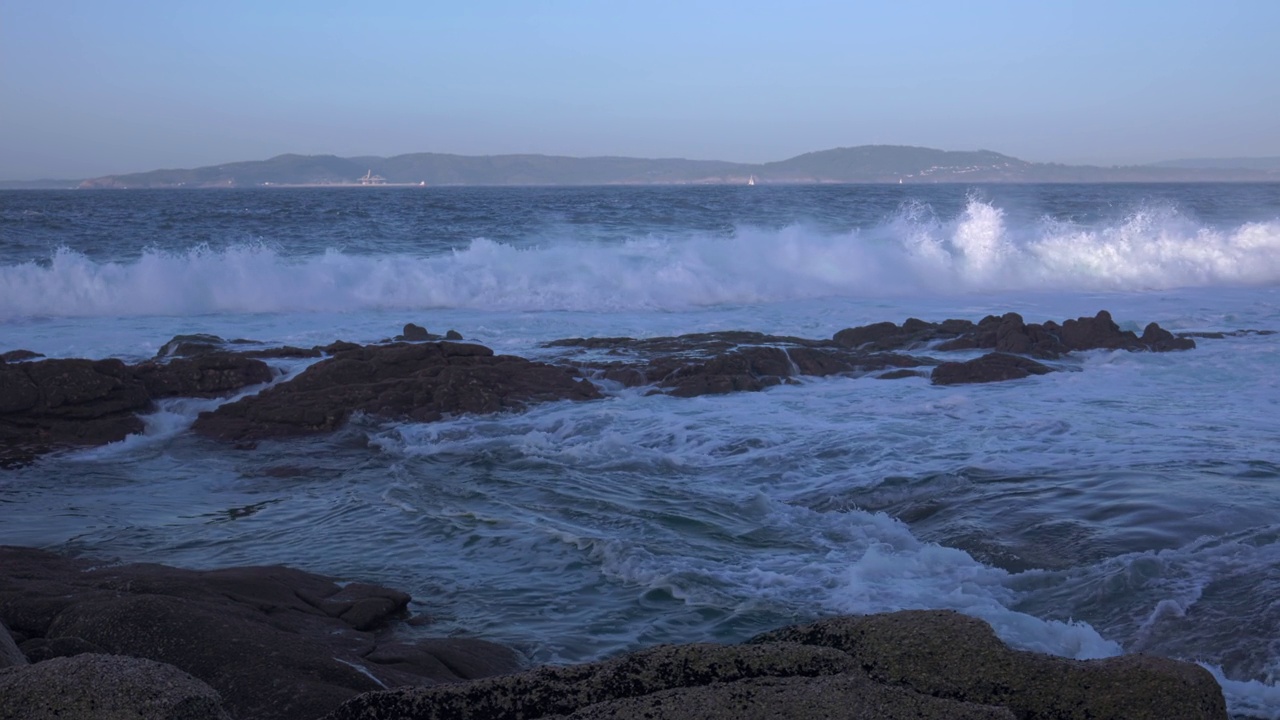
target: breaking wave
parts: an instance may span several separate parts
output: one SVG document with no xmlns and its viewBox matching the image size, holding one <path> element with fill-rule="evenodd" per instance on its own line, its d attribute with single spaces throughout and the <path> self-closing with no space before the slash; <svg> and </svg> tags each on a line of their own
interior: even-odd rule
<svg viewBox="0 0 1280 720">
<path fill-rule="evenodd" d="M 729 304 L 747 304 L 827 297 L 865 297 L 1045 290 L 1135 292 L 1197 286 L 1271 285 L 1280 283 L 1280 219 L 1218 229 L 1191 222 L 1174 211 L 1143 210 L 1113 224 L 1082 225 L 1049 220 L 1013 227 L 1000 207 L 972 198 L 958 217 L 942 221 L 909 206 L 885 223 L 847 233 L 824 233 L 801 225 L 772 230 L 740 227 L 732 237 L 705 235 L 682 238 L 641 237 L 610 243 L 569 238 L 521 248 L 479 237 L 463 249 L 431 255 L 362 255 L 333 250 L 311 256 L 291 256 L 267 244 L 243 244 L 225 248 L 151 249 L 132 262 L 99 262 L 71 249 L 58 249 L 47 261 L 0 266 L 0 319 L 40 316 L 113 316 L 447 308 L 510 310 L 674 310 Z"/>
</svg>

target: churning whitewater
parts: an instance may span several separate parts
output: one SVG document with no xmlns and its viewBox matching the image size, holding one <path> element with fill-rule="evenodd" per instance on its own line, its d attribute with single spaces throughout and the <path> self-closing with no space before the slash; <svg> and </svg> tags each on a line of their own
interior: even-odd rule
<svg viewBox="0 0 1280 720">
<path fill-rule="evenodd" d="M 523 412 L 398 423 L 359 417 L 338 433 L 237 448 L 189 432 L 197 415 L 230 399 L 163 399 L 141 433 L 100 448 L 48 455 L 29 466 L 0 472 L 0 544 L 40 546 L 74 554 L 202 568 L 274 562 L 405 589 L 435 622 L 422 632 L 465 634 L 512 645 L 537 662 L 577 662 L 663 642 L 738 641 L 770 628 L 833 614 L 950 607 L 986 620 L 1013 646 L 1084 659 L 1140 651 L 1200 662 L 1216 672 L 1236 716 L 1280 718 L 1280 431 L 1280 335 L 1235 332 L 1280 330 L 1280 185 L 1077 186 L 1065 185 L 410 189 L 0 193 L 0 352 L 22 348 L 53 357 L 148 359 L 176 334 L 207 333 L 271 346 L 383 341 L 410 321 L 509 353 L 549 361 L 581 359 L 549 341 L 575 337 L 652 337 L 735 329 L 826 340 L 843 328 L 883 321 L 969 319 L 1015 311 L 1031 322 L 1090 316 L 1105 308 L 1126 331 L 1155 321 L 1171 331 L 1210 334 L 1185 353 L 1087 351 L 1059 360 L 1057 373 L 990 385 L 932 386 L 926 378 L 814 377 L 760 391 L 678 398 L 602 381 L 603 400 L 538 404 Z M 276 363 L 288 379 L 313 361 L 293 358 Z"/>
<path fill-rule="evenodd" d="M 581 238 L 567 232 L 547 232 L 513 245 L 478 237 L 457 248 L 433 247 L 427 238 L 418 252 L 381 253 L 334 248 L 288 248 L 269 240 L 169 249 L 154 241 L 126 260 L 95 259 L 85 251 L 59 245 L 48 255 L 0 267 L 0 306 L 4 320 L 39 317 L 182 315 L 449 308 L 558 311 L 684 310 L 703 307 L 831 298 L 1035 291 L 1142 291 L 1222 285 L 1266 285 L 1280 282 L 1280 221 L 1246 222 L 1219 229 L 1200 224 L 1167 207 L 1141 208 L 1120 220 L 1086 225 L 1047 217 L 1025 225 L 1011 224 L 1000 207 L 971 198 L 958 217 L 938 219 L 917 203 L 908 204 L 881 224 L 835 233 L 800 223 L 777 228 L 737 227 L 728 233 L 649 233 L 612 242 Z"/>
</svg>

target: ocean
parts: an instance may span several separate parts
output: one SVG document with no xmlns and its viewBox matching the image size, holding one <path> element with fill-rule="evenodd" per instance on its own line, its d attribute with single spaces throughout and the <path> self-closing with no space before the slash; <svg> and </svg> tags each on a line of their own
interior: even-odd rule
<svg viewBox="0 0 1280 720">
<path fill-rule="evenodd" d="M 1175 353 L 1083 352 L 1065 360 L 1068 371 L 999 384 L 934 387 L 926 379 L 812 378 L 763 390 L 683 399 L 605 384 L 605 400 L 540 404 L 520 413 L 453 417 L 426 424 L 359 418 L 336 434 L 234 447 L 189 433 L 195 415 L 225 400 L 162 400 L 143 434 L 103 447 L 60 453 L 0 474 L 0 541 L 116 561 L 150 561 L 195 568 L 276 563 L 406 590 L 432 624 L 404 632 L 466 635 L 507 643 L 539 663 L 581 662 L 664 642 L 741 641 L 761 631 L 834 614 L 949 607 L 987 620 L 1010 645 L 1082 659 L 1140 651 L 1200 662 L 1217 674 L 1235 716 L 1280 718 L 1280 335 L 1244 334 L 1198 339 L 1197 349 Z M 1015 311 L 1032 323 L 1110 312 L 1122 328 L 1139 331 L 1151 320 L 1176 333 L 1280 329 L 1280 185 L 1127 185 L 676 186 L 575 188 L 381 188 L 0 192 L 0 352 L 20 348 L 55 357 L 150 359 L 174 334 L 201 333 L 297 346 L 385 340 L 411 321 L 439 334 L 451 329 L 496 351 L 555 362 L 576 350 L 546 345 L 559 337 L 652 337 L 726 329 L 829 339 L 839 329 L 881 321 L 969 319 Z M 298 372 L 311 360 L 286 360 L 285 370 Z"/>
</svg>

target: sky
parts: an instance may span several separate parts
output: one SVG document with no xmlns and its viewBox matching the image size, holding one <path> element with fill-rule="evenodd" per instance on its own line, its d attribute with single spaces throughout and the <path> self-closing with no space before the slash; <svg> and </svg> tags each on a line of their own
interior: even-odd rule
<svg viewBox="0 0 1280 720">
<path fill-rule="evenodd" d="M 953 150 L 990 149 L 1032 161 L 1112 165 L 1195 157 L 1280 156 L 1280 4 L 1277 0 L 873 1 L 756 0 L 324 1 L 0 0 L 0 180 L 85 177 L 266 158 L 283 153 L 389 156 L 404 153 L 613 155 L 763 162 L 839 146 L 902 144 Z"/>
</svg>

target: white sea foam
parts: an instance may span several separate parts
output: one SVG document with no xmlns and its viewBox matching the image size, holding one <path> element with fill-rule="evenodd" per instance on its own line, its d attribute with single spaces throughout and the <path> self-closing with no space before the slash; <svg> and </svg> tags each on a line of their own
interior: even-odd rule
<svg viewBox="0 0 1280 720">
<path fill-rule="evenodd" d="M 563 239 L 524 249 L 479 238 L 464 249 L 430 256 L 349 254 L 334 249 L 316 256 L 290 257 L 265 244 L 238 245 L 223 249 L 149 250 L 133 262 L 99 262 L 68 249 L 57 250 L 48 262 L 0 266 L 0 320 L 35 317 L 187 315 L 443 308 L 510 310 L 664 310 L 835 297 L 868 297 L 1038 290 L 1137 291 L 1196 286 L 1280 284 L 1280 221 L 1246 223 L 1225 230 L 1201 226 L 1171 212 L 1142 211 L 1117 224 L 1081 225 L 1047 221 L 1012 227 L 1000 207 L 972 199 L 959 217 L 941 222 L 907 210 L 885 224 L 844 234 L 826 234 L 800 225 L 777 230 L 741 228 L 730 238 L 706 235 L 680 239 L 643 237 L 612 244 Z"/>
</svg>

